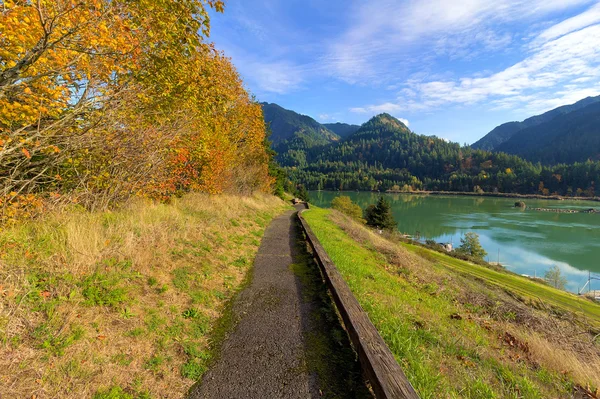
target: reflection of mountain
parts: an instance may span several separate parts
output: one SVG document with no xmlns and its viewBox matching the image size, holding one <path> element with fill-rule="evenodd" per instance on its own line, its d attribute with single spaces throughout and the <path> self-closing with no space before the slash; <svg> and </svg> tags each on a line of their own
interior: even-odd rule
<svg viewBox="0 0 600 399">
<path fill-rule="evenodd" d="M 501 251 L 501 259 L 510 259 L 509 264 L 527 274 L 547 269 L 549 261 L 570 265 L 581 270 L 590 270 L 600 272 L 600 265 L 597 261 L 600 257 L 600 215 L 590 214 L 560 214 L 517 210 L 512 207 L 514 200 L 507 198 L 468 197 L 452 196 L 430 196 L 403 194 L 386 194 L 386 198 L 390 201 L 400 231 L 413 235 L 419 230 L 421 237 L 445 241 L 454 236 L 453 243 L 458 246 L 461 233 L 474 231 L 481 235 L 484 246 L 494 261 L 499 247 Z M 332 199 L 338 195 L 348 195 L 363 208 L 377 200 L 379 194 L 367 192 L 311 192 L 311 199 L 318 206 L 329 207 Z M 526 200 L 529 207 L 559 207 L 563 208 L 590 207 L 590 204 L 567 201 Z M 523 251 L 532 254 L 525 259 L 520 255 Z"/>
</svg>

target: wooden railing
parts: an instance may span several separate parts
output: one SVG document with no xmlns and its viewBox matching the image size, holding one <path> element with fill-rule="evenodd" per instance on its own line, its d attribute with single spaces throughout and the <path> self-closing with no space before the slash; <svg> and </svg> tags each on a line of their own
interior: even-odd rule
<svg viewBox="0 0 600 399">
<path fill-rule="evenodd" d="M 405 375 L 388 347 L 350 290 L 348 286 L 302 215 L 303 210 L 297 213 L 313 253 L 331 293 L 354 348 L 358 354 L 361 366 L 377 398 L 396 399 L 418 399 L 419 397 Z"/>
</svg>

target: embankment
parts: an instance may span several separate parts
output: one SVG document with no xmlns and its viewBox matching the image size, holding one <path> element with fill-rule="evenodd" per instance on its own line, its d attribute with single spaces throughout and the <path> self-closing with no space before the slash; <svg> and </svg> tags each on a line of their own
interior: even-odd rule
<svg viewBox="0 0 600 399">
<path fill-rule="evenodd" d="M 534 398 L 551 397 L 556 398 L 593 397 L 600 373 L 600 343 L 597 335 L 600 328 L 600 306 L 592 302 L 512 274 L 494 270 L 450 257 L 418 246 L 390 241 L 336 212 L 315 208 L 302 213 L 308 223 L 403 369 L 410 382 L 421 397 L 454 397 L 477 398 L 512 397 Z"/>
</svg>

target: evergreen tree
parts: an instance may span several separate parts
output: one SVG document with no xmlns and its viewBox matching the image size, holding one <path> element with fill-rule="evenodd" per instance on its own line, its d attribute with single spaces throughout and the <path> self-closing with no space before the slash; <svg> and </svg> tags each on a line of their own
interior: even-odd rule
<svg viewBox="0 0 600 399">
<path fill-rule="evenodd" d="M 296 196 L 300 199 L 306 202 L 309 202 L 309 195 L 304 185 L 301 184 L 297 186 Z"/>
<path fill-rule="evenodd" d="M 483 248 L 480 243 L 478 234 L 473 232 L 468 232 L 461 239 L 461 245 L 458 249 L 458 251 L 466 254 L 474 258 L 478 259 L 483 260 L 487 253 Z"/>
<path fill-rule="evenodd" d="M 382 229 L 392 230 L 396 228 L 397 224 L 394 218 L 391 210 L 391 206 L 387 200 L 381 195 L 376 205 L 371 204 L 366 208 L 364 213 L 364 217 L 367 222 L 367 225 Z"/>
</svg>

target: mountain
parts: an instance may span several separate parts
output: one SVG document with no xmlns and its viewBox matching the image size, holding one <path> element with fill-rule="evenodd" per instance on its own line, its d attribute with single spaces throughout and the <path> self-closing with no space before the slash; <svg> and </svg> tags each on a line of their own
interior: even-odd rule
<svg viewBox="0 0 600 399">
<path fill-rule="evenodd" d="M 340 140 L 340 136 L 328 129 L 312 118 L 308 116 L 299 114 L 273 103 L 261 103 L 262 108 L 265 121 L 270 127 L 272 133 L 270 137 L 273 149 L 277 152 L 277 160 L 283 165 L 304 165 L 306 162 L 306 150 L 316 147 L 327 145 Z"/>
<path fill-rule="evenodd" d="M 592 104 L 600 102 L 600 96 L 595 97 L 588 97 L 573 104 L 559 107 L 540 115 L 533 116 L 521 122 L 510 122 L 499 125 L 474 144 L 470 146 L 475 149 L 490 150 L 495 150 L 503 143 L 507 141 L 522 130 L 546 123 L 559 116 L 571 113 Z"/>
<path fill-rule="evenodd" d="M 265 122 L 269 123 L 272 133 L 270 138 L 275 146 L 283 142 L 301 138 L 311 147 L 315 145 L 323 145 L 340 139 L 340 136 L 322 125 L 311 117 L 288 110 L 274 103 L 261 103 L 263 111 Z"/>
<path fill-rule="evenodd" d="M 495 150 L 518 155 L 531 161 L 549 164 L 583 162 L 589 159 L 600 160 L 600 102 L 594 102 L 578 110 L 556 116 L 549 121 L 523 129 L 503 143 L 497 146 Z"/>
<path fill-rule="evenodd" d="M 588 162 L 569 165 L 541 166 L 530 162 L 518 156 L 500 152 L 492 152 L 465 147 L 435 137 L 416 134 L 400 121 L 388 114 L 381 114 L 366 122 L 354 133 L 342 140 L 336 141 L 324 146 L 296 150 L 293 158 L 285 158 L 282 163 L 292 181 L 304 184 L 308 189 L 345 190 L 405 191 L 418 190 L 472 192 L 492 192 L 547 195 L 551 194 L 589 196 L 600 194 L 600 184 L 597 188 L 593 182 L 600 181 L 600 162 Z"/>
<path fill-rule="evenodd" d="M 355 125 L 337 122 L 338 123 L 334 123 L 322 124 L 322 125 L 342 138 L 344 138 L 352 134 L 357 131 L 360 127 L 359 125 Z"/>
</svg>

